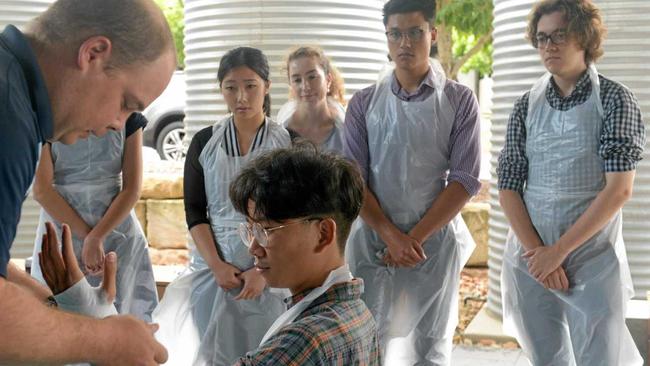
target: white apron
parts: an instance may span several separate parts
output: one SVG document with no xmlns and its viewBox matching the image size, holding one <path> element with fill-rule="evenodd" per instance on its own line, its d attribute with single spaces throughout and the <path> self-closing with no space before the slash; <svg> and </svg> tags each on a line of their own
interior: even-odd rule
<svg viewBox="0 0 650 366">
<path fill-rule="evenodd" d="M 376 232 L 360 219 L 354 225 L 347 246 L 347 258 L 354 276 L 364 279 L 365 289 L 364 298 L 377 323 L 380 339 L 386 350 L 385 365 L 408 364 L 449 365 L 453 334 L 457 321 L 460 272 L 474 249 L 475 244 L 462 218 L 458 214 L 452 221 L 430 237 L 422 246 L 428 258 L 413 268 L 388 268 L 382 260 L 387 248 Z M 439 64 L 432 60 L 431 65 L 435 81 L 435 92 L 422 102 L 408 102 L 398 99 L 391 91 L 392 72 L 388 72 L 377 84 L 366 118 L 368 137 L 370 171 L 367 186 L 375 195 L 387 217 L 403 232 L 408 232 L 420 221 L 440 192 L 446 187 L 450 153 L 449 142 L 455 114 L 444 91 L 446 77 Z M 406 345 L 392 347 L 389 341 L 394 338 L 406 339 Z M 408 352 L 394 352 L 397 347 Z"/>
<path fill-rule="evenodd" d="M 51 152 L 54 169 L 54 187 L 89 226 L 93 227 L 100 221 L 115 197 L 121 190 L 122 179 L 121 174 L 126 132 L 122 131 L 110 131 L 102 137 L 92 135 L 71 145 L 56 143 L 51 144 Z M 120 314 L 130 314 L 146 321 L 151 321 L 151 314 L 158 303 L 156 287 L 148 251 L 147 241 L 133 210 L 126 219 L 109 233 L 104 242 L 105 253 L 114 251 L 118 256 L 116 308 Z M 37 257 L 41 250 L 41 241 L 46 221 L 54 222 L 59 236 L 61 232 L 61 224 L 49 215 L 45 210 L 41 209 L 33 255 L 32 276 L 45 284 Z M 82 265 L 81 256 L 83 242 L 73 234 L 73 245 L 78 262 Z M 103 276 L 87 276 L 89 283 L 96 287 L 101 281 Z"/>
<path fill-rule="evenodd" d="M 328 96 L 328 103 L 337 113 L 335 117 L 335 125 L 330 134 L 318 147 L 324 151 L 328 151 L 343 154 L 344 127 L 345 111 L 342 105 L 332 98 Z M 288 128 L 288 124 L 296 109 L 296 101 L 290 100 L 282 106 L 277 115 L 278 121 L 280 123 L 286 128 Z"/>
<path fill-rule="evenodd" d="M 642 361 L 625 324 L 625 304 L 633 294 L 632 282 L 622 237 L 622 216 L 619 211 L 604 228 L 567 257 L 563 265 L 570 283 L 569 293 L 546 289 L 529 274 L 526 260 L 522 256 L 526 250 L 511 230 L 507 237 L 502 274 L 502 290 L 505 330 L 516 336 L 533 365 L 616 365 L 620 366 L 641 365 Z M 552 75 L 547 74 L 534 84 L 529 95 L 529 107 L 526 122 L 526 154 L 529 163 L 527 184 L 523 199 L 533 224 L 544 245 L 553 245 L 582 215 L 605 185 L 604 163 L 598 153 L 603 122 L 603 108 L 601 102 L 598 74 L 593 64 L 588 70 L 593 90 L 587 102 L 566 111 L 553 110 L 545 96 Z"/>
<path fill-rule="evenodd" d="M 165 365 L 212 365 L 229 365 L 247 352 L 256 348 L 267 330 L 286 308 L 282 298 L 265 289 L 259 298 L 251 300 L 235 300 L 242 287 L 227 291 L 219 287 L 211 271 L 196 249 L 191 252 L 191 262 L 185 274 L 169 285 L 153 319 L 162 325 L 157 338 L 169 349 L 170 360 Z M 286 129 L 267 118 L 267 131 L 260 146 L 243 156 L 237 157 L 228 156 L 222 146 L 224 131 L 231 117 L 214 124 L 212 136 L 198 158 L 204 172 L 208 211 L 212 230 L 222 259 L 243 271 L 252 269 L 254 260 L 241 240 L 237 230 L 240 223 L 246 221 L 245 217 L 234 209 L 228 195 L 229 184 L 252 159 L 272 149 L 290 146 L 290 138 Z"/>
</svg>

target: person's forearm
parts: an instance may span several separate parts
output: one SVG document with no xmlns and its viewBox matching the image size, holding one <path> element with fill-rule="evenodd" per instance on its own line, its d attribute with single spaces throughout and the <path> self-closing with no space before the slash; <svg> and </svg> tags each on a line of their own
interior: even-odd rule
<svg viewBox="0 0 650 366">
<path fill-rule="evenodd" d="M 530 250 L 540 246 L 544 245 L 532 223 L 526 207 L 521 196 L 518 192 L 511 190 L 501 190 L 499 193 L 500 204 L 508 220 L 513 231 L 526 250 Z"/>
<path fill-rule="evenodd" d="M 605 227 L 619 211 L 632 195 L 632 191 L 634 176 L 634 171 L 622 173 L 608 173 L 607 178 L 608 182 L 606 186 L 596 197 L 587 209 L 578 219 L 560 238 L 556 243 L 562 251 L 568 255 L 585 243 L 589 239 Z"/>
<path fill-rule="evenodd" d="M 417 224 L 413 227 L 409 233 L 410 236 L 423 243 L 433 234 L 449 223 L 460 211 L 470 199 L 470 195 L 460 183 L 455 182 L 451 182 L 448 186 L 443 189 L 433 202 L 431 206 Z"/>
<path fill-rule="evenodd" d="M 14 264 L 10 262 L 7 269 L 7 280 L 12 283 L 19 286 L 29 293 L 44 304 L 48 297 L 52 296 L 52 291 L 46 286 L 37 281 L 26 272 Z M 32 260 L 38 261 L 38 257 Z"/>
<path fill-rule="evenodd" d="M 59 222 L 68 224 L 77 238 L 83 239 L 91 230 L 91 228 L 83 219 L 69 204 L 52 185 L 45 187 L 40 187 L 40 189 L 35 191 L 34 198 L 49 215 Z"/>
<path fill-rule="evenodd" d="M 66 223 L 71 228 L 74 235 L 83 240 L 91 228 L 68 202 L 62 196 L 54 187 L 54 166 L 51 154 L 51 145 L 45 144 L 42 149 L 41 156 L 35 174 L 33 186 L 33 192 L 34 198 L 43 208 L 48 214 L 61 223 Z"/>
<path fill-rule="evenodd" d="M 142 131 L 138 130 L 127 138 L 124 151 L 124 156 L 122 164 L 122 189 L 113 200 L 102 217 L 92 229 L 88 235 L 92 238 L 99 239 L 103 241 L 110 232 L 124 221 L 130 213 L 140 197 L 141 191 L 143 170 L 141 153 L 142 147 Z"/>
<path fill-rule="evenodd" d="M 140 190 L 136 189 L 123 189 L 113 200 L 105 213 L 96 225 L 92 228 L 88 234 L 88 236 L 104 240 L 111 231 L 125 220 L 139 199 Z"/>
<path fill-rule="evenodd" d="M 372 191 L 365 185 L 364 194 L 364 199 L 360 214 L 365 223 L 369 225 L 384 241 L 388 241 L 386 238 L 390 236 L 395 231 L 399 231 L 399 230 L 384 213 L 377 199 Z"/>
<path fill-rule="evenodd" d="M 194 226 L 190 229 L 190 233 L 201 256 L 212 270 L 215 270 L 217 266 L 224 263 L 217 250 L 215 240 L 213 236 L 212 230 L 209 224 L 199 224 Z"/>
<path fill-rule="evenodd" d="M 110 341 L 107 330 L 100 321 L 60 311 L 47 307 L 20 288 L 5 280 L 0 278 L 0 341 L 0 358 L 3 362 L 32 364 L 36 363 L 61 364 L 84 362 L 93 362 L 98 360 L 97 356 L 109 348 L 107 344 L 103 345 L 106 349 L 102 347 L 102 343 Z"/>
</svg>

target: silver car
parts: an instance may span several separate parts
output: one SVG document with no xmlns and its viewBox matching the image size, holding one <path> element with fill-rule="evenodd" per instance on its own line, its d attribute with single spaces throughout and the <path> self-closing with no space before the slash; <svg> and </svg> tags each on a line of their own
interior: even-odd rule
<svg viewBox="0 0 650 366">
<path fill-rule="evenodd" d="M 185 75 L 183 71 L 176 71 L 173 75 L 169 84 L 164 91 L 143 113 L 149 122 L 144 130 L 143 139 L 143 145 L 156 149 L 161 159 L 179 161 L 185 159 L 185 152 L 183 148 L 183 138 L 185 134 L 183 120 L 185 116 L 184 110 L 186 101 L 186 91 Z"/>
</svg>

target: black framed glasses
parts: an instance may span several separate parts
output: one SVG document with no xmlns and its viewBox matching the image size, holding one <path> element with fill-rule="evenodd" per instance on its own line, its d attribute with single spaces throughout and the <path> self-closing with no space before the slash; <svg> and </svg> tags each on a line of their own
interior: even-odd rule
<svg viewBox="0 0 650 366">
<path fill-rule="evenodd" d="M 534 42 L 534 46 L 539 49 L 540 48 L 545 48 L 548 46 L 549 42 L 557 46 L 562 45 L 566 43 L 568 38 L 568 35 L 565 29 L 557 29 L 550 34 L 546 34 L 542 32 L 538 33 L 535 37 Z"/>
<path fill-rule="evenodd" d="M 319 217 L 312 217 L 272 227 L 264 228 L 261 224 L 256 222 L 252 223 L 240 223 L 239 228 L 239 234 L 243 243 L 250 248 L 252 244 L 253 239 L 255 239 L 261 247 L 266 248 L 268 244 L 269 233 L 293 225 L 316 220 L 323 220 Z"/>
<path fill-rule="evenodd" d="M 399 43 L 402 39 L 404 37 L 411 41 L 416 42 L 422 39 L 425 32 L 426 31 L 419 27 L 417 28 L 412 28 L 404 32 L 396 29 L 392 29 L 386 32 L 385 33 L 389 42 L 395 43 Z"/>
</svg>

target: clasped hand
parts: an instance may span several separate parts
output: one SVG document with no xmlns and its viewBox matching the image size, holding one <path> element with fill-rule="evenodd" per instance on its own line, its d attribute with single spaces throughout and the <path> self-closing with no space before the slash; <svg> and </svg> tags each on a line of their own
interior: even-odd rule
<svg viewBox="0 0 650 366">
<path fill-rule="evenodd" d="M 415 266 L 426 259 L 426 257 L 421 243 L 411 236 L 400 232 L 395 232 L 386 240 L 385 240 L 388 251 L 383 259 L 384 263 L 389 266 L 400 267 L 407 267 L 411 268 Z"/>
<path fill-rule="evenodd" d="M 539 282 L 547 288 L 567 291 L 569 287 L 569 282 L 565 272 L 561 266 L 568 255 L 561 250 L 560 245 L 554 245 L 550 246 L 540 246 L 527 251 L 522 256 L 528 260 L 528 269 L 530 274 Z"/>
</svg>

